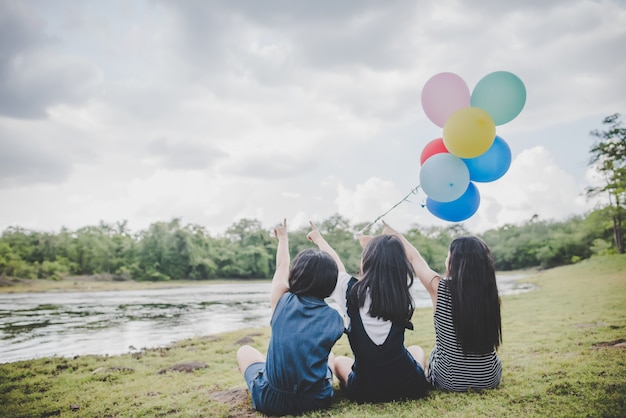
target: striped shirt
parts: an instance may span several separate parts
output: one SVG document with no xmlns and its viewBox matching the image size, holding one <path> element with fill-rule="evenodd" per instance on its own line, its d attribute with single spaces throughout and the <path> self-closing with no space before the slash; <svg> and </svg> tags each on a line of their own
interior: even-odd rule
<svg viewBox="0 0 626 418">
<path fill-rule="evenodd" d="M 494 388 L 499 385 L 502 373 L 502 366 L 499 358 L 495 350 L 484 354 L 464 354 L 459 345 L 453 323 L 451 306 L 452 298 L 449 288 L 449 279 L 442 278 L 439 283 L 436 309 L 434 315 L 434 323 L 436 338 L 435 346 L 429 358 L 427 378 L 435 387 L 452 391 L 465 391 L 471 388 L 476 389 Z"/>
</svg>

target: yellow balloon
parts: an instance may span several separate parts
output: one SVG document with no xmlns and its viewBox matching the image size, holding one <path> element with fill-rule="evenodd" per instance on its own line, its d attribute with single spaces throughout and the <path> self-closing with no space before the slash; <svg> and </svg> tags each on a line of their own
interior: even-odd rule
<svg viewBox="0 0 626 418">
<path fill-rule="evenodd" d="M 496 134 L 495 124 L 492 117 L 485 110 L 475 107 L 467 107 L 458 110 L 449 116 L 445 123 L 443 131 L 443 140 L 444 144 L 450 153 L 460 158 L 474 158 L 479 156 L 486 152 L 494 142 Z"/>
</svg>

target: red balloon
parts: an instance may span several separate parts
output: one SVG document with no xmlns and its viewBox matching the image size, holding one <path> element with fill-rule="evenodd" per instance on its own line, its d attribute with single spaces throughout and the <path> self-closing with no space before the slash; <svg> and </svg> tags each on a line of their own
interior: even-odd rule
<svg viewBox="0 0 626 418">
<path fill-rule="evenodd" d="M 428 143 L 424 148 L 421 154 L 420 162 L 421 166 L 427 159 L 433 155 L 441 153 L 449 153 L 443 142 L 443 138 L 437 138 Z"/>
</svg>

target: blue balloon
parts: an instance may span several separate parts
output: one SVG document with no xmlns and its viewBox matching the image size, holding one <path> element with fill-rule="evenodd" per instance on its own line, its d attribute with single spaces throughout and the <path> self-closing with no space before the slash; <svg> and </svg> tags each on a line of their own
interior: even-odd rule
<svg viewBox="0 0 626 418">
<path fill-rule="evenodd" d="M 422 190 L 431 198 L 439 202 L 448 202 L 456 200 L 464 194 L 470 182 L 470 176 L 468 167 L 460 158 L 448 153 L 440 153 L 432 156 L 425 161 L 421 168 L 420 175 L 420 182 Z"/>
<path fill-rule="evenodd" d="M 511 163 L 511 151 L 507 143 L 501 137 L 496 136 L 494 141 L 490 148 L 484 153 L 477 157 L 469 159 L 463 159 L 469 170 L 471 181 L 482 182 L 489 182 L 497 180 L 507 172 Z"/>
<path fill-rule="evenodd" d="M 438 202 L 430 198 L 427 198 L 426 203 L 427 209 L 435 216 L 446 221 L 455 222 L 461 222 L 471 217 L 478 209 L 480 202 L 480 195 L 478 189 L 474 183 L 470 183 L 466 191 L 459 199 L 449 202 Z"/>
</svg>

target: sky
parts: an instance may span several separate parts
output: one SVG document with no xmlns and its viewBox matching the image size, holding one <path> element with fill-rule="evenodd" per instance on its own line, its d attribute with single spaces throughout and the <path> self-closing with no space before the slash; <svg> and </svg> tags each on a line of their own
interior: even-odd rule
<svg viewBox="0 0 626 418">
<path fill-rule="evenodd" d="M 198 224 L 217 235 L 242 219 L 256 219 L 269 229 L 286 217 L 290 230 L 339 214 L 354 224 L 373 221 L 389 210 L 384 219 L 397 229 L 452 225 L 427 211 L 424 193 L 410 194 L 419 185 L 420 155 L 427 142 L 442 136 L 442 129 L 429 120 L 422 107 L 421 92 L 426 82 L 437 73 L 452 72 L 463 78 L 470 90 L 487 74 L 505 70 L 520 77 L 527 91 L 526 105 L 516 119 L 496 127 L 496 133 L 508 143 L 512 154 L 511 167 L 501 179 L 479 185 L 480 207 L 463 225 L 475 232 L 528 221 L 536 214 L 541 220 L 562 220 L 585 213 L 603 203 L 603 197 L 588 199 L 583 191 L 600 181 L 588 165 L 592 129 L 602 130 L 605 116 L 626 112 L 626 1 L 622 0 L 422 0 L 264 1 L 168 0 L 0 0 L 0 231 L 11 226 L 46 232 L 123 222 L 135 233 L 155 223 L 179 218 L 183 224 Z"/>
</svg>

